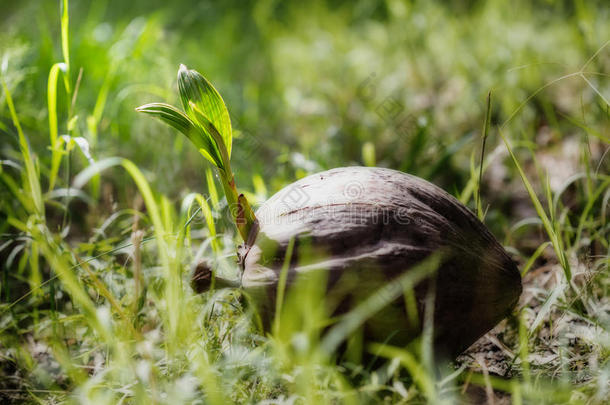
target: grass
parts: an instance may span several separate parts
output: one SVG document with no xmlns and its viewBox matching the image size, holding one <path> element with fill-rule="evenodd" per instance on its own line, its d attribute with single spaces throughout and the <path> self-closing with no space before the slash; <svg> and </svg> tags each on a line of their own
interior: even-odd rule
<svg viewBox="0 0 610 405">
<path fill-rule="evenodd" d="M 266 2 L 213 5 L 183 1 L 169 6 L 157 1 L 62 3 L 29 1 L 8 5 L 0 25 L 1 91 L 0 100 L 0 264 L 0 400 L 9 403 L 347 403 L 386 402 L 605 403 L 610 391 L 609 278 L 610 122 L 608 99 L 610 57 L 608 7 L 602 2 L 531 2 L 474 4 L 394 1 L 363 3 L 356 7 L 319 1 L 307 5 Z M 525 289 L 515 312 L 450 365 L 435 361 L 427 332 L 409 348 L 358 344 L 358 326 L 391 296 L 409 295 L 410 276 L 377 292 L 337 323 L 321 307 L 321 279 L 305 280 L 299 289 L 281 289 L 273 332 L 264 336 L 257 328 L 257 318 L 238 290 L 224 289 L 197 295 L 189 285 L 193 266 L 203 258 L 226 279 L 238 277 L 234 248 L 238 238 L 229 202 L 216 191 L 229 185 L 233 174 L 215 179 L 212 168 L 182 137 L 133 111 L 136 106 L 156 100 L 177 101 L 173 82 L 179 62 L 206 73 L 224 96 L 232 120 L 214 117 L 228 126 L 234 150 L 227 149 L 236 180 L 253 206 L 308 172 L 357 163 L 407 170 L 441 185 L 478 213 L 519 264 Z M 341 363 L 328 354 L 348 337 L 349 357 Z M 206 109 L 182 102 L 190 121 Z M 361 364 L 363 353 L 383 360 Z M 221 150 L 214 160 L 225 167 Z M 320 329 L 332 324 L 328 335 Z"/>
</svg>

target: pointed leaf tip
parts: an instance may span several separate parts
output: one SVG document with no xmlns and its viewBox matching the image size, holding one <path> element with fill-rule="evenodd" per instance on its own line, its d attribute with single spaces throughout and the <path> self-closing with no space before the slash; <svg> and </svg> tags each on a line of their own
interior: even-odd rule
<svg viewBox="0 0 610 405">
<path fill-rule="evenodd" d="M 198 123 L 205 127 L 208 121 L 212 123 L 222 138 L 222 142 L 225 146 L 227 150 L 228 158 L 231 154 L 232 140 L 232 129 L 229 114 L 225 104 L 220 95 L 210 82 L 205 79 L 202 75 L 195 70 L 188 70 L 185 65 L 180 65 L 180 69 L 178 73 L 178 86 L 181 100 L 186 114 L 194 121 L 198 121 L 193 106 L 195 106 L 206 119 Z"/>
</svg>

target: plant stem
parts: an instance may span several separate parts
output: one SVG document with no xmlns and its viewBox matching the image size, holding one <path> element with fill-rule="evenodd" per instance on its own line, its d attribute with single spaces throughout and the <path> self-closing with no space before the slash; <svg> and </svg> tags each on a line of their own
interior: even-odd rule
<svg viewBox="0 0 610 405">
<path fill-rule="evenodd" d="M 248 240 L 252 229 L 256 223 L 256 219 L 250 206 L 243 194 L 238 194 L 229 160 L 225 160 L 225 169 L 218 169 L 220 179 L 227 199 L 228 207 L 234 222 L 244 242 L 248 243 Z"/>
<path fill-rule="evenodd" d="M 230 171 L 229 167 L 227 172 L 226 172 L 219 168 L 219 173 L 221 181 L 227 200 L 228 205 L 231 212 L 232 218 L 234 220 L 236 219 L 237 211 L 238 200 L 238 196 L 233 174 Z"/>
</svg>

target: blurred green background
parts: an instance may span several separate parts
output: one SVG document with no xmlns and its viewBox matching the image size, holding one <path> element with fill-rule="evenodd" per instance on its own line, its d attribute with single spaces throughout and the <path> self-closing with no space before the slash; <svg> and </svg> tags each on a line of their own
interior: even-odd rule
<svg viewBox="0 0 610 405">
<path fill-rule="evenodd" d="M 76 101 L 76 132 L 89 140 L 94 159 L 118 155 L 134 160 L 160 191 L 176 197 L 187 189 L 202 190 L 205 162 L 192 147 L 170 129 L 135 113 L 133 108 L 149 100 L 176 103 L 175 79 L 179 62 L 198 70 L 212 81 L 224 97 L 237 130 L 233 163 L 239 187 L 252 189 L 251 173 L 260 173 L 271 192 L 309 171 L 363 163 L 363 144 L 372 142 L 377 165 L 407 171 L 429 179 L 452 192 L 462 189 L 469 174 L 470 156 L 479 149 L 487 92 L 493 90 L 493 124 L 502 124 L 528 96 L 553 79 L 577 71 L 610 35 L 609 10 L 604 1 L 463 1 L 338 1 L 288 2 L 270 1 L 95 1 L 72 2 L 70 13 L 71 56 L 73 81 L 82 67 L 82 78 Z M 58 1 L 3 1 L 0 31 L 0 49 L 20 116 L 35 150 L 40 151 L 47 146 L 46 89 L 48 72 L 52 64 L 61 60 Z M 542 141 L 549 145 L 579 129 L 569 118 L 586 123 L 606 114 L 603 103 L 582 79 L 574 76 L 538 94 L 521 110 L 504 130 L 513 138 L 540 144 L 536 134 L 548 127 L 551 135 Z M 587 70 L 607 73 L 610 60 L 607 53 L 587 66 Z M 65 132 L 66 104 L 60 98 L 60 134 Z M 3 132 L 3 147 L 16 143 L 16 135 Z M 589 77 L 595 85 L 609 86 L 604 76 Z M 125 193 L 120 180 L 115 178 L 115 193 Z M 1 121 L 8 124 L 8 111 L 2 109 Z M 591 101 L 599 108 L 580 109 Z"/>
</svg>

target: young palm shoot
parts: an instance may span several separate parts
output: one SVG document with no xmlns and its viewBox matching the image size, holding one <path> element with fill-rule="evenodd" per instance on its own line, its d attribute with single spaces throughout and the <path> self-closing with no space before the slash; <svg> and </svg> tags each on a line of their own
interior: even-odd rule
<svg viewBox="0 0 610 405">
<path fill-rule="evenodd" d="M 520 273 L 509 255 L 474 214 L 446 192 L 422 179 L 392 170 L 374 167 L 343 167 L 311 175 L 284 188 L 259 207 L 256 218 L 244 196 L 237 193 L 230 164 L 231 144 L 231 125 L 226 107 L 217 91 L 198 73 L 181 66 L 178 75 L 179 90 L 185 113 L 167 104 L 148 104 L 137 109 L 154 115 L 185 134 L 208 160 L 217 167 L 236 224 L 245 243 L 237 249 L 242 272 L 239 282 L 224 285 L 240 285 L 258 307 L 265 328 L 273 327 L 278 335 L 283 327 L 275 316 L 282 311 L 285 292 L 302 289 L 296 280 L 309 280 L 333 302 L 349 302 L 354 308 L 330 329 L 322 344 L 328 353 L 333 353 L 348 336 L 362 329 L 366 340 L 404 347 L 423 332 L 423 325 L 413 319 L 433 319 L 434 341 L 437 354 L 455 356 L 504 318 L 514 307 L 522 290 Z M 435 278 L 433 291 L 438 291 L 433 307 L 418 304 L 405 313 L 402 295 L 405 290 L 412 290 L 418 303 L 429 301 L 428 287 L 430 278 Z M 202 268 L 197 277 L 203 290 L 213 278 L 210 269 Z M 328 275 L 329 285 L 322 291 L 312 275 Z M 433 266 L 419 267 L 437 256 Z M 291 199 L 294 191 L 307 198 Z"/>
<path fill-rule="evenodd" d="M 232 144 L 232 127 L 228 111 L 222 98 L 215 88 L 200 74 L 194 70 L 190 70 L 184 65 L 180 65 L 178 73 L 178 86 L 184 112 L 173 106 L 165 103 L 151 103 L 140 106 L 135 110 L 152 115 L 181 132 L 196 146 L 201 154 L 216 167 L 224 190 L 232 217 L 242 238 L 246 242 L 251 230 L 257 221 L 247 200 L 243 194 L 238 194 L 230 164 L 230 160 Z"/>
</svg>

